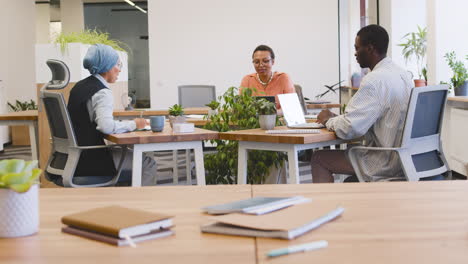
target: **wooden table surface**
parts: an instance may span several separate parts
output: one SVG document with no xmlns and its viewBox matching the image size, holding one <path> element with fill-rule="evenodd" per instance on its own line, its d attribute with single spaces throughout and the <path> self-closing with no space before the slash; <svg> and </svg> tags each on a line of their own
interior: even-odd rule
<svg viewBox="0 0 468 264">
<path fill-rule="evenodd" d="M 316 104 L 306 103 L 307 110 L 308 109 L 322 109 L 335 108 L 339 108 L 342 106 L 339 104 Z"/>
<path fill-rule="evenodd" d="M 341 206 L 346 209 L 341 217 L 307 234 L 292 241 L 257 238 L 258 263 L 355 263 L 363 264 L 408 263 L 435 263 L 468 263 L 468 181 L 434 181 L 432 182 L 394 182 L 372 183 L 321 184 L 293 185 L 273 185 L 253 186 L 253 196 L 273 195 L 280 196 L 302 195 L 313 199 L 312 203 L 317 203 L 317 208 L 325 206 Z M 269 259 L 264 255 L 271 250 L 317 240 L 327 240 L 329 244 L 328 248 Z"/>
<path fill-rule="evenodd" d="M 276 143 L 297 144 L 305 144 L 321 142 L 333 140 L 337 139 L 335 133 L 331 132 L 326 129 L 320 129 L 320 134 L 266 134 L 265 130 L 259 129 L 250 129 L 248 130 L 240 130 L 236 131 L 226 132 L 219 133 L 219 138 L 225 140 L 249 141 L 258 142 Z M 275 127 L 274 130 L 284 130 L 289 129 L 284 126 L 282 127 Z"/>
<path fill-rule="evenodd" d="M 0 120 L 16 120 L 14 121 L 21 120 L 34 120 L 32 121 L 38 120 L 38 110 L 26 110 L 28 111 L 12 112 L 5 114 L 1 114 L 0 116 Z"/>
<path fill-rule="evenodd" d="M 45 263 L 49 264 L 122 263 L 154 264 L 159 263 L 255 263 L 255 239 L 242 237 L 223 237 L 200 233 L 200 225 L 208 223 L 207 216 L 201 213 L 200 208 L 204 206 L 244 199 L 251 197 L 251 186 L 207 186 L 202 188 L 194 186 L 172 186 L 170 187 L 154 187 L 136 188 L 126 187 L 104 188 L 80 188 L 40 189 L 40 226 L 39 233 L 28 237 L 9 239 L 0 239 L 0 263 Z M 65 215 L 107 205 L 119 205 L 127 207 L 174 215 L 174 227 L 175 235 L 168 237 L 144 242 L 137 244 L 137 248 L 125 247 L 118 247 L 72 235 L 62 233 L 60 219 Z"/>
<path fill-rule="evenodd" d="M 463 102 L 468 102 L 468 96 L 454 96 L 452 97 L 448 97 L 447 99 L 448 101 Z"/>
<path fill-rule="evenodd" d="M 143 113 L 142 115 L 146 117 L 156 115 L 165 115 L 165 116 L 169 115 L 168 110 L 169 109 L 164 109 L 154 110 L 150 109 L 146 110 L 143 109 L 139 110 L 133 110 L 129 111 L 121 110 L 115 110 L 113 113 L 114 116 L 119 117 L 136 117 L 140 116 L 141 113 Z M 210 108 L 208 107 L 190 107 L 188 108 L 184 108 L 184 114 L 187 115 L 191 114 L 202 115 L 207 115 Z"/>
<path fill-rule="evenodd" d="M 118 134 L 112 134 L 104 136 L 106 139 L 113 142 L 117 144 L 137 144 L 156 143 L 173 142 L 194 141 L 209 140 L 214 139 L 218 139 L 218 132 L 197 128 L 195 128 L 195 131 L 191 133 L 174 133 L 168 122 L 166 122 L 163 132 L 141 131 Z"/>
</svg>

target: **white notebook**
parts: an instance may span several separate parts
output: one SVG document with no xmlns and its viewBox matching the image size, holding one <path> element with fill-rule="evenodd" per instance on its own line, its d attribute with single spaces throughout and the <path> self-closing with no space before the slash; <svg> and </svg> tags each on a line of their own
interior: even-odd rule
<svg viewBox="0 0 468 264">
<path fill-rule="evenodd" d="M 209 206 L 202 208 L 202 211 L 207 213 L 216 215 L 217 214 L 239 213 L 254 214 L 263 214 L 278 210 L 292 205 L 300 203 L 308 202 L 311 200 L 300 196 L 296 196 L 292 197 L 257 197 L 228 203 Z"/>
</svg>

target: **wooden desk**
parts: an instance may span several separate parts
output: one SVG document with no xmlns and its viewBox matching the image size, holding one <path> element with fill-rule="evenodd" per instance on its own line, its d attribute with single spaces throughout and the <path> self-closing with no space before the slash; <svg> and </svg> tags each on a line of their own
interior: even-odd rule
<svg viewBox="0 0 468 264">
<path fill-rule="evenodd" d="M 339 108 L 342 106 L 339 104 L 316 104 L 306 103 L 307 110 L 308 109 L 324 109 L 335 108 Z"/>
<path fill-rule="evenodd" d="M 257 263 L 358 263 L 362 264 L 411 263 L 437 264 L 442 263 L 468 263 L 468 210 L 466 210 L 468 202 L 468 181 L 434 181 L 432 182 L 395 182 L 373 183 L 322 184 L 310 185 L 271 185 L 253 186 L 253 196 L 263 196 L 267 195 L 284 196 L 301 195 L 312 198 L 312 203 L 316 203 L 318 207 L 330 205 L 334 206 L 339 205 L 345 208 L 344 214 L 336 220 L 292 241 L 273 239 L 257 238 Z M 269 259 L 264 255 L 271 250 L 309 242 L 318 240 L 327 240 L 329 244 L 328 248 Z"/>
<path fill-rule="evenodd" d="M 219 133 L 219 138 L 225 140 L 235 140 L 239 141 L 238 160 L 238 184 L 246 184 L 247 180 L 247 150 L 251 149 L 277 151 L 287 152 L 288 157 L 288 161 L 289 182 L 295 184 L 300 182 L 299 178 L 298 151 L 307 149 L 311 149 L 343 143 L 346 141 L 336 138 L 335 133 L 324 129 L 322 129 L 320 134 L 266 134 L 265 130 L 257 129 L 251 129 L 249 130 L 244 130 Z M 287 129 L 287 127 L 277 127 L 274 129 Z"/>
<path fill-rule="evenodd" d="M 221 263 L 226 264 L 233 263 L 256 263 L 255 238 L 218 236 L 200 233 L 200 225 L 208 223 L 207 216 L 201 213 L 200 208 L 208 205 L 250 198 L 251 194 L 251 186 L 216 186 L 200 187 L 194 186 L 180 186 L 135 188 L 127 187 L 105 188 L 80 188 L 40 189 L 40 226 L 39 233 L 28 237 L 9 239 L 0 239 L 0 263 L 45 263 L 49 264 L 122 263 L 154 264 L 159 263 Z M 174 227 L 175 235 L 168 237 L 144 242 L 137 244 L 137 248 L 125 247 L 118 247 L 61 232 L 61 218 L 65 215 L 107 205 L 119 205 L 133 208 L 174 215 Z"/>
<path fill-rule="evenodd" d="M 166 123 L 163 132 L 157 132 L 146 131 L 138 132 L 132 132 L 128 133 L 107 135 L 106 139 L 117 144 L 122 144 L 133 145 L 132 183 L 132 186 L 141 186 L 142 168 L 142 158 L 143 152 L 148 151 L 177 150 L 180 149 L 194 149 L 197 181 L 197 185 L 205 185 L 205 175 L 203 154 L 202 145 L 203 140 L 218 139 L 218 132 L 195 128 L 195 132 L 191 133 L 174 133 L 168 123 Z M 190 177 L 187 177 L 187 180 L 190 184 Z"/>
<path fill-rule="evenodd" d="M 116 119 L 132 119 L 138 117 L 140 117 L 140 114 L 143 113 L 143 116 L 146 117 L 156 115 L 165 115 L 165 116 L 169 115 L 168 110 L 169 109 L 150 110 L 152 109 L 145 110 L 141 109 L 143 110 L 133 110 L 129 111 L 121 110 L 116 110 L 112 113 Z M 207 115 L 210 108 L 208 107 L 191 107 L 189 108 L 184 108 L 184 114 L 187 115 L 193 114 L 200 115 Z"/>
<path fill-rule="evenodd" d="M 29 134 L 31 146 L 32 156 L 32 160 L 39 160 L 38 141 L 38 110 L 29 110 L 27 111 L 13 112 L 6 114 L 0 115 L 0 125 L 28 125 L 29 129 Z"/>
</svg>

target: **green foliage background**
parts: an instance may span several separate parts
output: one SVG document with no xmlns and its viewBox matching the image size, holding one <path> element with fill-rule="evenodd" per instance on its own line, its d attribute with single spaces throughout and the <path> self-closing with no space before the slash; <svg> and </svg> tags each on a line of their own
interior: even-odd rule
<svg viewBox="0 0 468 264">
<path fill-rule="evenodd" d="M 237 87 L 230 87 L 225 94 L 219 97 L 220 105 L 218 108 L 218 114 L 212 115 L 209 122 L 204 127 L 204 128 L 221 132 L 225 132 L 233 130 L 239 130 L 259 128 L 258 111 L 256 100 L 252 95 L 254 90 L 250 88 L 243 88 L 240 94 Z M 236 183 L 237 179 L 238 141 L 213 140 L 217 145 L 216 149 L 217 153 L 205 155 L 206 180 L 207 184 L 231 184 Z M 279 168 L 283 163 L 286 158 L 285 154 L 280 152 L 251 150 L 248 154 L 247 182 L 253 184 L 259 184 L 264 182 L 272 166 Z M 280 125 L 278 118 L 276 123 Z"/>
</svg>

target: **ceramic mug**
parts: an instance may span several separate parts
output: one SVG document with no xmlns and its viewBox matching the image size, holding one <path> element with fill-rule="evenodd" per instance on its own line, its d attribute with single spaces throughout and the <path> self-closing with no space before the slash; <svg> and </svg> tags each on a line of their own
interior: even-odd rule
<svg viewBox="0 0 468 264">
<path fill-rule="evenodd" d="M 163 131 L 165 122 L 165 116 L 151 116 L 150 118 L 150 122 L 151 130 L 154 132 L 159 132 Z"/>
</svg>

